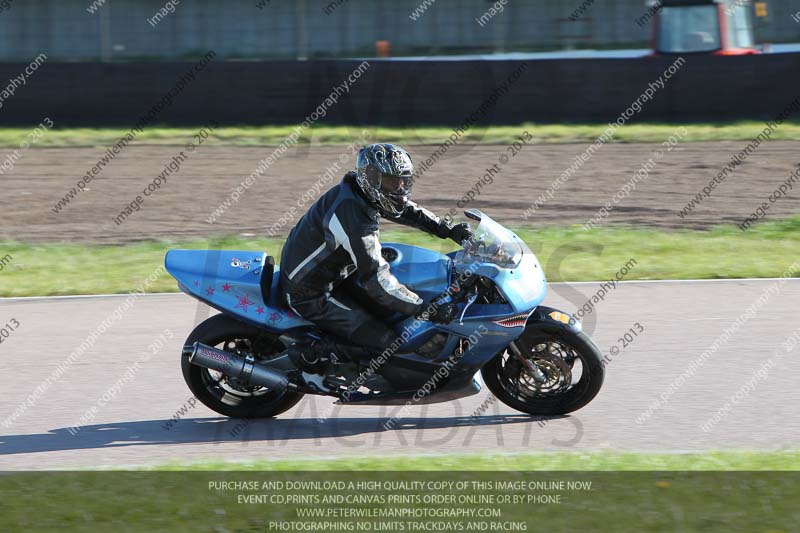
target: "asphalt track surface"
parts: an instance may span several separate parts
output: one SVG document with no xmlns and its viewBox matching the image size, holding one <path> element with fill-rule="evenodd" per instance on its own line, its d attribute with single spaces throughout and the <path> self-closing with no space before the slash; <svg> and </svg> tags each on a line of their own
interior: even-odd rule
<svg viewBox="0 0 800 533">
<path fill-rule="evenodd" d="M 337 407 L 329 419 L 316 420 L 330 408 L 330 399 L 308 397 L 279 419 L 246 422 L 226 419 L 198 404 L 190 409 L 168 430 L 165 424 L 192 398 L 179 371 L 180 346 L 193 325 L 211 312 L 183 294 L 143 296 L 33 403 L 10 421 L 18 407 L 92 330 L 121 304 L 123 297 L 0 299 L 0 324 L 16 319 L 19 328 L 0 344 L 0 366 L 4 377 L 0 401 L 0 470 L 127 466 L 211 460 L 235 461 L 261 459 L 486 452 L 615 450 L 676 452 L 719 449 L 776 450 L 796 447 L 800 426 L 797 415 L 800 410 L 800 347 L 788 352 L 783 344 L 793 335 L 799 336 L 800 279 L 620 283 L 583 322 L 605 354 L 620 343 L 619 338 L 638 322 L 645 330 L 627 348 L 621 349 L 607 366 L 606 382 L 599 396 L 587 407 L 569 416 L 536 421 L 495 401 L 480 417 L 471 416 L 490 395 L 486 389 L 476 396 L 456 402 L 409 408 L 395 428 L 387 431 L 382 425 L 401 407 Z M 545 304 L 573 311 L 598 290 L 598 283 L 552 284 Z M 738 317 L 743 317 L 728 339 L 690 373 L 646 421 L 636 420 Z M 73 435 L 70 431 L 137 359 L 141 369 Z M 148 359 L 147 347 L 167 329 L 174 335 L 159 353 Z M 702 428 L 728 401 L 731 410 L 706 432 Z M 743 311 L 756 302 L 755 314 L 744 318 Z"/>
</svg>

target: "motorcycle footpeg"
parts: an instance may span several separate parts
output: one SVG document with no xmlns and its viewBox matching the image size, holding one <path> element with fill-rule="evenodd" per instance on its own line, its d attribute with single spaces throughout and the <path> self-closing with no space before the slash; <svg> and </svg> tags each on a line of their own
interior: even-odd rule
<svg viewBox="0 0 800 533">
<path fill-rule="evenodd" d="M 341 346 L 334 342 L 324 340 L 308 343 L 296 342 L 290 345 L 287 351 L 290 358 L 297 368 L 306 371 L 319 373 L 330 364 L 339 364 L 351 362 L 350 357 L 345 353 Z"/>
<path fill-rule="evenodd" d="M 325 376 L 315 373 L 303 372 L 301 373 L 303 385 L 313 393 L 325 395 L 329 395 L 331 391 L 326 380 Z"/>
<path fill-rule="evenodd" d="M 289 346 L 288 350 L 288 355 L 293 364 L 300 370 L 304 372 L 315 373 L 321 372 L 328 362 L 325 358 L 317 354 L 312 344 L 298 344 L 296 343 Z"/>
</svg>

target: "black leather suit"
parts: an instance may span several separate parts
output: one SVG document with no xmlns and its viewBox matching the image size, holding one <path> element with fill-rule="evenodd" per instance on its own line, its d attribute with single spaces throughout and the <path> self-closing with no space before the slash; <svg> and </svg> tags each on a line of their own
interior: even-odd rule
<svg viewBox="0 0 800 533">
<path fill-rule="evenodd" d="M 294 312 L 328 332 L 376 352 L 382 352 L 395 340 L 396 334 L 385 324 L 360 305 L 348 290 L 349 284 L 344 281 L 356 281 L 370 299 L 386 309 L 413 316 L 421 311 L 423 303 L 421 298 L 398 281 L 390 271 L 388 263 L 382 258 L 379 237 L 380 212 L 371 205 L 362 194 L 355 180 L 355 173 L 350 172 L 336 185 L 319 198 L 291 231 L 282 251 L 280 268 L 282 292 L 286 302 Z M 449 236 L 450 226 L 430 212 L 411 202 L 399 217 L 391 220 L 443 238 Z"/>
</svg>

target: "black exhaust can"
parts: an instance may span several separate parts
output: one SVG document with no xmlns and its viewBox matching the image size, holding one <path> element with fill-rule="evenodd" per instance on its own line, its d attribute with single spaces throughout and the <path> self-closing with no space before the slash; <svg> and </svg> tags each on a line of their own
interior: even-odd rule
<svg viewBox="0 0 800 533">
<path fill-rule="evenodd" d="M 257 363 L 252 355 L 243 356 L 223 351 L 196 341 L 193 345 L 184 347 L 183 354 L 193 364 L 206 368 L 218 371 L 239 381 L 246 385 L 255 385 L 283 391 L 291 385 L 287 376 L 281 372 Z"/>
</svg>

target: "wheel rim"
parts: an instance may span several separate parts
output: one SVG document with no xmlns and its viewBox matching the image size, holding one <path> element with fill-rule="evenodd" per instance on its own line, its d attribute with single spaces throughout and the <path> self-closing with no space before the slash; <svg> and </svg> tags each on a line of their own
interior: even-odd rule
<svg viewBox="0 0 800 533">
<path fill-rule="evenodd" d="M 544 381 L 537 380 L 521 361 L 515 356 L 507 352 L 501 356 L 497 369 L 499 381 L 506 392 L 518 401 L 525 403 L 537 402 L 535 403 L 563 402 L 567 396 L 578 395 L 589 383 L 589 366 L 579 351 L 564 340 L 554 337 L 533 340 L 527 347 L 520 346 L 522 356 L 534 363 L 544 375 Z"/>
<path fill-rule="evenodd" d="M 266 387 L 245 385 L 235 379 L 225 375 L 218 371 L 201 367 L 197 367 L 206 390 L 215 398 L 222 403 L 232 406 L 237 406 L 249 401 L 260 403 L 277 401 L 285 391 L 280 391 Z M 253 353 L 257 359 L 268 359 L 271 355 L 276 355 L 282 351 L 283 345 L 276 341 L 268 344 L 262 343 L 255 343 L 249 338 L 231 337 L 217 341 L 213 346 L 221 350 L 231 353 Z"/>
</svg>

